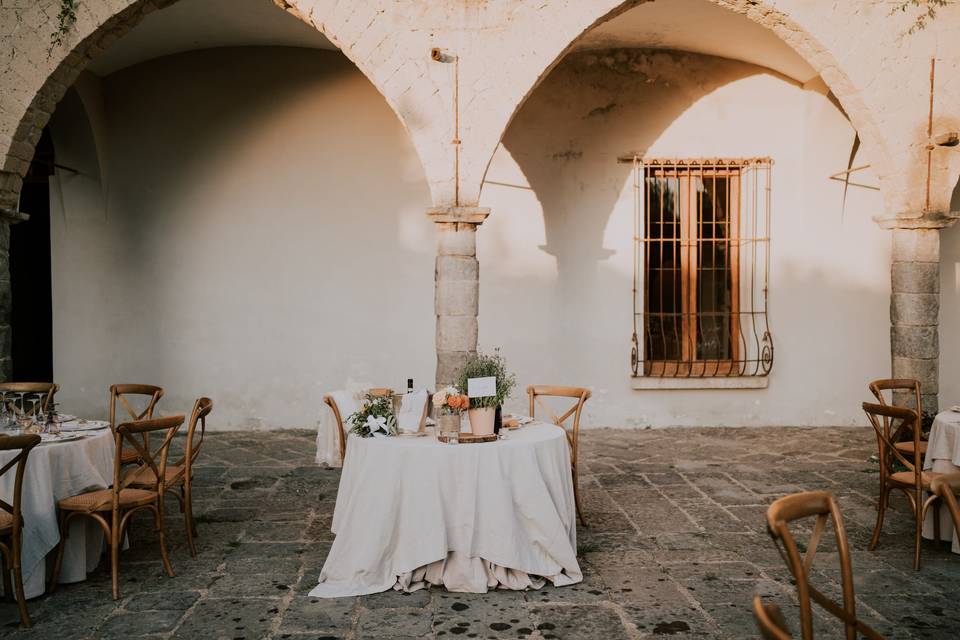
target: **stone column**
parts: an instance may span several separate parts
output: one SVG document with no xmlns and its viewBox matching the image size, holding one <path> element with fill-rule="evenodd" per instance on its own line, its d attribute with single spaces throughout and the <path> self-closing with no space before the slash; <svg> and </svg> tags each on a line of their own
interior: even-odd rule
<svg viewBox="0 0 960 640">
<path fill-rule="evenodd" d="M 437 362 L 436 375 L 437 388 L 451 383 L 468 357 L 476 352 L 478 334 L 479 264 L 476 258 L 476 230 L 489 214 L 489 208 L 469 207 L 430 208 L 426 215 L 436 223 L 438 240 L 435 268 L 435 298 Z"/>
<path fill-rule="evenodd" d="M 892 374 L 894 378 L 915 378 L 921 382 L 923 412 L 937 413 L 938 405 L 939 343 L 938 330 L 940 293 L 940 228 L 894 228 L 891 273 L 891 342 Z"/>
<path fill-rule="evenodd" d="M 5 381 L 11 380 L 12 372 L 12 333 L 10 324 L 11 320 L 12 294 L 9 265 L 10 225 L 28 218 L 28 216 L 8 207 L 0 205 L 0 380 Z"/>
</svg>

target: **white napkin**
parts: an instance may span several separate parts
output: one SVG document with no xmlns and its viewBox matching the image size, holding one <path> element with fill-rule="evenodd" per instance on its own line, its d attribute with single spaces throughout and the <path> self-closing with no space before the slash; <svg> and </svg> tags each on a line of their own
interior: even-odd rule
<svg viewBox="0 0 960 640">
<path fill-rule="evenodd" d="M 404 432 L 415 432 L 419 430 L 425 404 L 429 401 L 427 389 L 421 389 L 402 396 L 398 415 L 396 416 L 399 429 Z"/>
</svg>

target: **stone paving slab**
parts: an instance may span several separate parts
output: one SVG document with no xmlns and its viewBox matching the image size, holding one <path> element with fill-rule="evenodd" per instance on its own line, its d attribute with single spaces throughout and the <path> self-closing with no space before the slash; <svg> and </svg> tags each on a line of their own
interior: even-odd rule
<svg viewBox="0 0 960 640">
<path fill-rule="evenodd" d="M 121 555 L 121 600 L 112 602 L 106 565 L 86 580 L 30 602 L 35 628 L 19 631 L 15 606 L 0 603 L 0 637 L 16 639 L 51 638 L 273 639 L 362 638 L 420 639 L 487 638 L 549 639 L 756 638 L 749 601 L 755 592 L 781 605 L 796 631 L 798 606 L 784 565 L 765 532 L 763 512 L 772 499 L 798 490 L 827 489 L 838 495 L 851 544 L 860 614 L 889 638 L 960 638 L 960 557 L 929 541 L 923 545 L 923 570 L 912 572 L 912 530 L 904 499 L 896 498 L 877 552 L 866 551 L 875 516 L 877 466 L 869 461 L 876 443 L 867 429 L 729 428 L 721 429 L 593 430 L 583 433 L 583 494 L 589 527 L 577 531 L 584 583 L 559 589 L 548 586 L 536 591 L 457 594 L 437 590 L 326 600 L 309 597 L 333 538 L 329 530 L 340 472 L 313 465 L 314 435 L 306 431 L 210 433 L 196 477 L 199 558 L 191 559 L 185 545 L 183 523 L 175 503 L 168 508 L 175 579 L 163 574 L 149 516 L 134 520 L 130 549 Z M 826 593 L 839 593 L 837 563 L 826 540 L 813 572 Z M 817 618 L 818 637 L 841 637 L 842 630 L 833 620 Z"/>
</svg>

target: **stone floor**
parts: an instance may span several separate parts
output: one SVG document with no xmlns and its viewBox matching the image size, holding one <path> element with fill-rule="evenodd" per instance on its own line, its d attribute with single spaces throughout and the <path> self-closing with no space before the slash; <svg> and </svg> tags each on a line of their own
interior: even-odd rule
<svg viewBox="0 0 960 640">
<path fill-rule="evenodd" d="M 764 429 L 595 430 L 584 434 L 583 495 L 590 527 L 578 533 L 583 584 L 530 592 L 493 592 L 485 595 L 453 594 L 438 590 L 323 601 L 308 597 L 332 540 L 329 529 L 339 474 L 313 465 L 313 435 L 302 431 L 214 434 L 196 476 L 201 556 L 193 561 L 184 547 L 182 521 L 171 521 L 175 579 L 162 575 L 152 531 L 145 518 L 132 533 L 132 548 L 121 556 L 122 599 L 112 602 L 108 575 L 102 569 L 86 580 L 29 603 L 36 625 L 29 631 L 17 631 L 14 607 L 0 603 L 0 636 L 12 638 L 301 638 L 605 638 L 756 638 L 748 605 L 755 591 L 782 605 L 796 630 L 796 600 L 783 565 L 763 528 L 764 506 L 777 496 L 806 489 L 828 489 L 838 495 L 852 547 L 859 613 L 889 638 L 957 638 L 960 634 L 960 557 L 926 542 L 923 570 L 912 572 L 910 527 L 902 498 L 897 500 L 876 553 L 865 551 L 874 518 L 873 500 L 877 481 L 873 436 L 865 429 Z M 820 552 L 816 576 L 831 591 L 837 591 L 834 557 Z M 822 637 L 841 637 L 837 626 L 821 618 Z"/>
</svg>

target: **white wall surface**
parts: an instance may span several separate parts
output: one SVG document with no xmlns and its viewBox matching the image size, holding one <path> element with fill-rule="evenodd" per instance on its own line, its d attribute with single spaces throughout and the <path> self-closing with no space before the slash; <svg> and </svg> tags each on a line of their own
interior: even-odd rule
<svg viewBox="0 0 960 640">
<path fill-rule="evenodd" d="M 882 209 L 877 191 L 851 187 L 842 208 L 843 185 L 827 177 L 847 167 L 854 138 L 853 128 L 817 85 L 805 88 L 764 69 L 744 63 L 694 54 L 620 51 L 608 55 L 586 52 L 569 55 L 531 96 L 510 127 L 487 175 L 481 203 L 493 210 L 480 232 L 478 253 L 481 265 L 480 348 L 501 345 L 523 386 L 532 382 L 589 386 L 594 390 L 586 420 L 588 426 L 755 425 L 831 425 L 866 424 L 860 407 L 869 379 L 889 375 L 889 235 L 870 219 Z M 767 390 L 633 391 L 630 376 L 633 194 L 629 165 L 617 165 L 616 157 L 634 152 L 659 157 L 772 157 L 774 161 L 772 202 L 770 320 L 777 354 Z M 876 184 L 870 172 L 859 172 L 855 181 Z"/>
<path fill-rule="evenodd" d="M 102 111 L 85 118 L 78 99 L 66 100 L 53 123 L 57 162 L 82 169 L 79 177 L 61 171 L 52 182 L 52 217 L 55 374 L 64 410 L 85 415 L 103 415 L 111 382 L 147 382 L 165 386 L 164 413 L 189 411 L 194 397 L 208 394 L 216 403 L 213 426 L 248 428 L 313 426 L 321 410 L 322 392 L 342 387 L 350 379 L 400 388 L 410 376 L 419 384 L 432 383 L 434 368 L 433 264 L 434 232 L 424 213 L 430 202 L 422 170 L 400 122 L 368 81 L 337 52 L 266 47 L 201 51 L 162 58 L 127 69 L 102 79 Z M 96 104 L 87 81 L 82 92 L 85 104 Z M 100 167 L 90 146 L 100 144 Z"/>
</svg>

